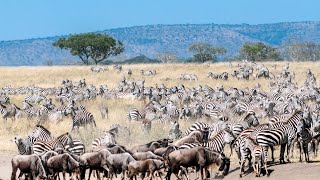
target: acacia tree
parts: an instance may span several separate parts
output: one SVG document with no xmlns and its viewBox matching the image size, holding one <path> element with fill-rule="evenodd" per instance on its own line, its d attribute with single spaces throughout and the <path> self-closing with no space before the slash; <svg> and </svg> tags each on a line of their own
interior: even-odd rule
<svg viewBox="0 0 320 180">
<path fill-rule="evenodd" d="M 81 34 L 73 35 L 67 38 L 61 38 L 57 41 L 53 43 L 53 46 L 69 50 L 72 55 L 77 56 L 86 64 L 88 65 L 91 58 L 95 64 L 97 64 L 111 56 L 115 56 L 123 52 L 124 50 L 123 44 L 119 41 L 115 39 L 108 35 L 103 34 L 87 33 Z"/>
<path fill-rule="evenodd" d="M 285 52 L 284 52 L 287 59 L 291 61 L 315 61 L 320 59 L 320 45 L 313 42 L 297 42 L 299 43 L 294 43 L 286 44 L 285 47 Z"/>
<path fill-rule="evenodd" d="M 195 61 L 205 62 L 210 60 L 214 61 L 216 60 L 218 56 L 226 54 L 227 50 L 225 48 L 221 47 L 214 47 L 209 44 L 205 43 L 194 43 L 196 44 L 192 44 L 189 48 L 189 52 L 190 51 L 196 54 L 193 55 Z"/>
<path fill-rule="evenodd" d="M 265 44 L 261 42 L 257 42 L 255 43 L 245 43 L 240 50 L 240 55 L 241 57 L 251 61 L 272 60 L 276 60 L 279 59 L 280 55 L 276 48 L 273 47 Z"/>
<path fill-rule="evenodd" d="M 162 63 L 166 63 L 175 62 L 179 59 L 178 58 L 174 53 L 166 52 L 167 53 L 160 54 L 158 57 L 158 58 Z"/>
</svg>

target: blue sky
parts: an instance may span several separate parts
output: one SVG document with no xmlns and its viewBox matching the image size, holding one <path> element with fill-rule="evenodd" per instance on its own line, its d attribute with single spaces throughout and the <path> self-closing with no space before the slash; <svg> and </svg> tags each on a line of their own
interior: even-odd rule
<svg viewBox="0 0 320 180">
<path fill-rule="evenodd" d="M 141 25 L 154 24 L 183 24 L 187 23 L 194 24 L 206 23 L 227 24 L 237 24 L 241 23 L 258 24 L 292 21 L 320 21 L 320 0 L 217 0 L 0 0 L 0 41 L 32 38 L 88 32 L 113 28 Z"/>
</svg>

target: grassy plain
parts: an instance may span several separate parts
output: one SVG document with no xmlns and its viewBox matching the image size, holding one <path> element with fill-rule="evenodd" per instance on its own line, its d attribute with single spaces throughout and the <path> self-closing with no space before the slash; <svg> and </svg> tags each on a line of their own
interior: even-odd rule
<svg viewBox="0 0 320 180">
<path fill-rule="evenodd" d="M 212 87 L 222 85 L 226 88 L 233 87 L 241 88 L 252 87 L 259 83 L 261 84 L 263 90 L 268 91 L 268 85 L 271 80 L 263 79 L 258 79 L 246 81 L 239 81 L 229 76 L 229 81 L 218 80 L 214 80 L 207 78 L 208 72 L 221 72 L 225 71 L 230 73 L 234 70 L 238 69 L 237 65 L 234 61 L 232 67 L 224 63 L 216 63 L 209 66 L 202 64 L 164 64 L 158 65 L 152 64 L 130 65 L 123 65 L 124 70 L 133 69 L 133 74 L 131 78 L 138 79 L 145 79 L 145 86 L 153 86 L 163 84 L 168 87 L 180 84 L 184 84 L 187 87 L 194 87 L 200 85 L 208 85 Z M 117 87 L 119 80 L 125 75 L 114 71 L 110 65 L 109 70 L 105 72 L 97 73 L 92 72 L 88 66 L 53 66 L 51 67 L 0 67 L 0 88 L 7 86 L 18 87 L 32 85 L 48 88 L 49 87 L 56 87 L 60 85 L 63 79 L 69 79 L 75 82 L 85 78 L 87 83 L 97 86 L 105 83 L 111 89 Z M 169 124 L 153 125 L 150 135 L 142 134 L 141 123 L 129 123 L 126 116 L 127 110 L 131 107 L 144 107 L 143 102 L 126 100 L 108 100 L 98 97 L 95 101 L 89 101 L 84 103 L 89 112 L 93 113 L 98 126 L 98 129 L 80 129 L 80 133 L 73 133 L 74 139 L 80 139 L 86 143 L 87 151 L 91 151 L 91 144 L 92 140 L 102 135 L 102 131 L 108 129 L 110 125 L 116 123 L 123 124 L 129 127 L 132 132 L 130 137 L 120 137 L 117 141 L 121 144 L 128 147 L 138 144 L 146 143 L 151 140 L 167 137 L 169 129 Z M 17 154 L 17 147 L 11 140 L 17 135 L 24 137 L 29 133 L 36 123 L 34 119 L 29 123 L 27 119 L 18 119 L 14 122 L 8 120 L 6 126 L 2 120 L 0 128 L 0 152 L 6 152 L 13 154 Z M 295 73 L 295 79 L 299 86 L 303 84 L 306 76 L 305 72 L 309 68 L 314 73 L 317 79 L 320 79 L 320 63 L 300 63 L 290 63 L 290 71 Z M 70 130 L 71 119 L 67 118 L 57 124 L 48 122 L 44 126 L 48 128 L 53 134 L 57 136 Z M 284 62 L 265 62 L 264 64 L 268 67 L 270 71 L 276 75 L 281 72 Z M 109 108 L 109 119 L 102 119 L 97 107 L 100 102 L 106 103 Z M 181 73 L 191 73 L 197 75 L 199 81 L 181 81 L 176 78 Z M 140 75 L 141 69 L 156 69 L 157 75 L 149 77 Z M 10 95 L 11 102 L 21 106 L 24 96 L 20 95 Z M 180 126 L 183 132 L 194 122 L 180 121 Z M 271 65 L 277 65 L 276 69 Z M 232 158 L 237 158 L 234 154 Z"/>
</svg>

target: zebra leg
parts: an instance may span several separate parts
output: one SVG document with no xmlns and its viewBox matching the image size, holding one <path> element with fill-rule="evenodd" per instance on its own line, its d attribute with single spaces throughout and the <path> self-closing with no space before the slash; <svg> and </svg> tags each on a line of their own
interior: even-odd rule
<svg viewBox="0 0 320 180">
<path fill-rule="evenodd" d="M 292 147 L 293 141 L 288 141 L 287 146 L 287 162 L 290 163 L 291 163 L 289 156 L 289 153 Z"/>
<path fill-rule="evenodd" d="M 284 164 L 285 163 L 284 160 L 284 154 L 286 146 L 286 144 L 281 144 L 280 153 L 280 164 Z"/>
<path fill-rule="evenodd" d="M 304 148 L 302 142 L 299 142 L 299 153 L 300 151 L 299 155 L 300 153 L 299 160 L 299 162 L 302 162 L 302 155 L 301 154 L 304 153 Z M 303 152 L 302 153 L 302 151 L 303 151 Z"/>
<path fill-rule="evenodd" d="M 241 158 L 240 169 L 240 178 L 241 178 L 243 174 L 244 169 L 243 165 L 244 167 L 245 159 L 247 158 L 243 157 Z"/>
<path fill-rule="evenodd" d="M 274 147 L 272 146 L 270 146 L 272 158 L 272 162 L 274 163 L 275 162 L 274 153 Z"/>
<path fill-rule="evenodd" d="M 267 168 L 268 153 L 268 146 L 264 146 L 263 148 L 264 158 L 264 165 L 265 171 L 268 177 L 270 175 Z"/>
</svg>

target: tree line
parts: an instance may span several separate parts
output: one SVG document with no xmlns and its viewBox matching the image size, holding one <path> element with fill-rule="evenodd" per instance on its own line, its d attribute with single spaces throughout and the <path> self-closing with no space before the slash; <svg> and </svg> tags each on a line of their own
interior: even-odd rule
<svg viewBox="0 0 320 180">
<path fill-rule="evenodd" d="M 247 42 L 241 47 L 237 56 L 233 57 L 226 57 L 228 50 L 223 47 L 217 47 L 207 43 L 199 42 L 190 45 L 188 50 L 193 54 L 193 56 L 184 61 L 189 62 L 215 62 L 221 60 L 243 60 L 243 59 L 256 62 L 259 61 L 280 61 L 284 60 L 291 61 L 316 61 L 320 60 L 320 45 L 313 42 L 296 42 L 286 43 L 282 46 L 276 47 L 260 42 Z M 67 50 L 74 56 L 78 56 L 82 61 L 86 65 L 93 63 L 95 64 L 102 63 L 110 57 L 119 55 L 125 50 L 121 41 L 117 40 L 110 36 L 105 34 L 89 33 L 73 35 L 67 38 L 61 38 L 52 44 L 53 46 Z M 163 63 L 176 62 L 182 61 L 181 59 L 171 52 L 166 52 L 158 55 L 157 59 Z"/>
</svg>

